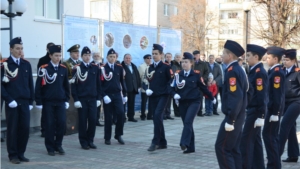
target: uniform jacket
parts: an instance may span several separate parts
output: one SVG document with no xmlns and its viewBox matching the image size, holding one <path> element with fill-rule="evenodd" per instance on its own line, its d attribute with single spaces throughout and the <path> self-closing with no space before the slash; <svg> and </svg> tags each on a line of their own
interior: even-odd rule
<svg viewBox="0 0 300 169">
<path fill-rule="evenodd" d="M 256 111 L 259 116 L 259 118 L 263 118 L 266 113 L 267 109 L 268 97 L 268 89 L 269 85 L 268 76 L 266 71 L 262 63 L 259 63 L 249 71 L 248 79 L 249 83 L 248 98 L 248 104 L 247 108 L 256 108 Z"/>
<path fill-rule="evenodd" d="M 1 98 L 3 98 L 7 104 L 14 100 L 18 103 L 18 100 L 28 100 L 30 106 L 33 104 L 34 96 L 33 80 L 32 73 L 32 69 L 30 63 L 26 60 L 20 58 L 19 65 L 17 65 L 14 61 L 11 56 L 6 59 L 2 60 L 1 65 Z M 14 72 L 18 67 L 18 72 L 16 77 L 11 79 L 12 78 L 7 78 L 9 79 L 9 83 L 3 82 L 4 72 L 4 67 L 3 62 L 6 62 L 8 67 L 9 71 Z"/>
<path fill-rule="evenodd" d="M 181 63 L 176 62 L 178 61 L 173 60 L 172 63 L 173 61 L 173 65 L 171 67 L 173 72 L 177 72 L 178 70 L 182 70 L 182 68 Z"/>
<path fill-rule="evenodd" d="M 208 79 L 209 69 L 207 65 L 208 64 L 204 62 L 200 60 L 198 61 L 199 62 L 195 61 L 193 70 L 194 69 L 195 70 L 199 70 L 201 75 L 204 80 L 205 83 L 207 83 Z"/>
<path fill-rule="evenodd" d="M 247 104 L 247 91 L 249 87 L 248 80 L 245 73 L 239 65 L 237 61 L 235 61 L 229 65 L 225 71 L 224 83 L 222 89 L 223 90 L 222 97 L 222 112 L 229 117 L 227 123 L 232 124 L 234 123 L 239 113 L 245 113 L 245 109 Z"/>
<path fill-rule="evenodd" d="M 191 100 L 200 99 L 202 96 L 202 92 L 209 97 L 212 100 L 214 100 L 214 97 L 213 97 L 211 92 L 209 91 L 207 87 L 204 83 L 199 71 L 197 70 L 193 70 L 191 69 L 190 73 L 186 78 L 184 75 L 184 70 L 181 70 L 179 73 L 177 70 L 179 77 L 179 82 L 182 82 L 182 80 L 185 80 L 185 84 L 183 88 L 182 89 L 178 88 L 178 86 L 175 82 L 175 75 L 171 82 L 171 87 L 172 85 L 171 92 L 172 95 L 173 97 L 176 93 L 180 95 L 180 100 Z M 201 93 L 200 90 L 202 91 Z"/>
<path fill-rule="evenodd" d="M 49 77 L 53 77 L 54 73 L 57 73 L 57 77 L 53 83 L 50 79 L 45 80 L 46 76 L 41 77 L 42 73 L 42 69 L 38 72 L 38 76 L 36 81 L 35 90 L 35 97 L 36 105 L 42 105 L 43 103 L 48 101 L 53 102 L 68 102 L 70 98 L 70 91 L 69 86 L 67 69 L 63 64 L 59 64 L 57 72 L 52 64 L 53 63 L 49 63 L 41 66 L 46 70 Z M 45 82 L 49 80 L 49 83 Z"/>
<path fill-rule="evenodd" d="M 102 66 L 104 69 L 107 76 L 109 75 L 109 71 L 110 73 L 111 71 L 113 76 L 111 80 L 106 80 L 104 77 L 102 71 L 101 74 L 101 97 L 103 97 L 107 95 L 108 94 L 116 94 L 121 92 L 122 90 L 123 97 L 127 96 L 127 90 L 124 78 L 124 74 L 123 67 L 119 64 L 114 64 L 114 70 L 111 69 L 108 64 L 106 64 Z"/>
<path fill-rule="evenodd" d="M 295 67 L 294 65 L 290 72 L 286 75 L 285 84 L 286 91 L 285 92 L 285 101 L 286 103 L 295 102 L 300 102 L 300 69 Z"/>
<path fill-rule="evenodd" d="M 150 97 L 165 95 L 169 95 L 169 85 L 171 78 L 172 75 L 173 77 L 173 72 L 171 68 L 167 63 L 163 63 L 161 60 L 158 65 L 154 69 L 154 64 L 152 64 L 149 66 L 148 73 L 150 73 L 153 71 L 155 71 L 152 77 L 152 78 L 147 77 L 149 84 L 149 90 L 150 88 L 153 92 L 153 93 Z"/>
<path fill-rule="evenodd" d="M 79 100 L 80 99 L 93 99 L 100 100 L 101 92 L 100 70 L 100 67 L 92 63 L 87 67 L 86 66 L 83 62 L 81 64 L 77 65 L 73 68 L 72 75 L 72 77 L 75 77 L 75 82 L 71 84 L 71 92 L 75 102 Z M 76 76 L 77 74 L 77 67 L 78 65 L 83 76 L 87 71 L 87 79 L 83 81 L 82 81 Z"/>
<path fill-rule="evenodd" d="M 125 71 L 125 79 L 127 90 L 127 92 L 132 92 L 138 94 L 138 89 L 140 88 L 141 84 L 141 82 L 139 72 L 135 64 L 131 63 L 132 71 L 134 72 L 131 72 L 129 68 L 124 62 L 123 60 L 122 64 L 123 68 Z"/>
<path fill-rule="evenodd" d="M 283 112 L 284 108 L 285 98 L 285 74 L 283 70 L 281 65 L 278 65 L 268 71 L 269 85 L 269 94 L 268 111 L 273 115 L 279 115 Z"/>
<path fill-rule="evenodd" d="M 48 52 L 47 51 L 46 55 L 40 58 L 37 65 L 37 72 L 38 70 L 42 65 L 47 64 L 51 61 L 51 59 Z"/>
<path fill-rule="evenodd" d="M 78 60 L 79 63 L 75 63 L 70 57 L 69 59 L 62 63 L 67 67 L 68 71 L 68 79 L 71 79 L 72 77 L 72 70 L 74 66 L 81 63 L 83 61 Z"/>
</svg>

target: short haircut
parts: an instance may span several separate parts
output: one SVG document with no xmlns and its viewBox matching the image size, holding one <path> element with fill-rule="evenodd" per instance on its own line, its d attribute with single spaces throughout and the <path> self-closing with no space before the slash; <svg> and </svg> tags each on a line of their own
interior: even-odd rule
<svg viewBox="0 0 300 169">
<path fill-rule="evenodd" d="M 233 55 L 235 59 L 239 59 L 238 58 L 234 53 L 229 50 L 225 48 L 224 47 L 224 51 L 228 54 L 232 54 Z"/>
<path fill-rule="evenodd" d="M 243 61 L 243 59 L 242 58 L 238 58 L 238 62 Z"/>
<path fill-rule="evenodd" d="M 275 54 L 270 54 L 274 59 L 275 57 L 279 60 L 277 61 L 280 62 L 282 58 L 282 56 L 274 55 Z"/>
<path fill-rule="evenodd" d="M 181 56 L 181 54 L 179 53 L 177 53 L 173 56 L 176 57 Z"/>
<path fill-rule="evenodd" d="M 165 54 L 165 58 L 167 54 L 171 55 L 172 57 L 172 54 L 168 52 Z"/>
<path fill-rule="evenodd" d="M 261 59 L 262 61 L 263 56 L 258 55 L 256 52 L 249 51 L 253 56 L 257 55 L 258 57 L 259 62 Z"/>
<path fill-rule="evenodd" d="M 213 55 L 209 55 L 209 57 L 207 58 L 214 57 L 215 59 L 215 56 Z"/>
<path fill-rule="evenodd" d="M 125 59 L 126 55 L 130 55 L 131 57 L 131 54 L 127 53 L 125 54 L 123 59 Z"/>
</svg>

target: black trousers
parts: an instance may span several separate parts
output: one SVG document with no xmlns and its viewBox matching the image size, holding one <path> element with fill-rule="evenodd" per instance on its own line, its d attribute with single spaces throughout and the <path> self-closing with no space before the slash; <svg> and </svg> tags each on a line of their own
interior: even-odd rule
<svg viewBox="0 0 300 169">
<path fill-rule="evenodd" d="M 173 100 L 172 98 L 173 102 L 174 115 L 178 117 L 180 116 L 180 112 L 179 108 L 176 103 L 174 98 Z"/>
<path fill-rule="evenodd" d="M 96 129 L 96 124 L 97 118 L 96 120 L 97 115 L 96 114 L 97 110 L 96 103 L 96 99 L 81 99 L 79 98 L 80 103 L 81 101 L 82 107 L 83 108 L 78 108 L 78 121 L 79 139 L 81 146 L 88 146 L 89 144 L 94 142 L 94 138 Z"/>
<path fill-rule="evenodd" d="M 198 115 L 203 114 L 202 110 L 203 108 L 203 98 L 205 97 L 201 96 L 200 99 L 200 107 L 198 113 Z"/>
<path fill-rule="evenodd" d="M 101 106 L 101 105 L 95 109 L 97 109 L 97 121 L 96 122 L 100 120 Z"/>
<path fill-rule="evenodd" d="M 146 117 L 146 113 L 145 115 L 147 105 L 148 97 L 146 94 L 146 93 L 141 92 L 141 118 L 145 118 Z M 152 116 L 152 114 L 150 114 L 150 111 L 148 111 L 147 118 L 151 118 Z"/>
<path fill-rule="evenodd" d="M 49 102 L 45 101 L 44 103 L 43 101 L 43 106 L 45 118 L 45 145 L 48 152 L 52 152 L 56 149 L 62 146 L 62 143 L 65 131 L 66 123 L 66 112 L 65 103 L 63 102 Z"/>
<path fill-rule="evenodd" d="M 41 124 L 40 122 L 41 128 L 41 133 L 44 133 L 45 131 L 45 121 L 44 108 L 42 108 L 41 113 Z"/>
<path fill-rule="evenodd" d="M 109 140 L 111 139 L 112 131 L 112 116 L 113 114 L 116 123 L 115 132 L 115 136 L 118 136 L 116 137 L 123 135 L 124 121 L 125 118 L 124 107 L 121 93 L 117 93 L 113 94 L 108 94 L 108 95 L 111 100 L 112 101 L 108 104 L 103 103 L 105 104 L 103 105 L 104 109 L 105 121 L 104 132 L 105 130 L 104 138 L 105 140 Z"/>
<path fill-rule="evenodd" d="M 213 104 L 213 113 L 217 113 L 218 103 L 218 94 L 214 97 L 216 100 L 216 104 Z"/>
<path fill-rule="evenodd" d="M 135 101 L 136 93 L 134 92 L 128 92 L 127 95 L 128 99 L 127 103 L 123 106 L 125 107 L 125 105 L 127 105 L 127 115 L 128 119 L 133 119 L 135 115 L 135 108 L 134 110 L 135 106 Z"/>
<path fill-rule="evenodd" d="M 164 112 L 164 116 L 166 117 L 170 117 L 171 113 L 171 103 L 172 97 L 170 96 L 168 96 L 166 107 Z"/>
<path fill-rule="evenodd" d="M 23 157 L 26 150 L 27 145 L 29 136 L 30 120 L 30 115 L 29 104 L 28 100 L 16 100 L 16 101 L 18 105 L 16 108 L 11 108 L 8 106 L 9 102 L 5 104 L 7 127 L 7 142 L 6 140 L 8 156 L 10 160 L 16 158 Z"/>
</svg>

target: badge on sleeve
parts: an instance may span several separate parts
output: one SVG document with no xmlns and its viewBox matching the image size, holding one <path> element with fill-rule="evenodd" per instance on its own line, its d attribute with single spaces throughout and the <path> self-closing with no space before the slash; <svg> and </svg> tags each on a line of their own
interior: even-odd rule
<svg viewBox="0 0 300 169">
<path fill-rule="evenodd" d="M 256 87 L 258 91 L 259 91 L 263 90 L 263 84 L 262 86 L 263 83 L 262 78 L 257 78 L 256 81 Z"/>
<path fill-rule="evenodd" d="M 279 88 L 280 86 L 280 77 L 279 76 L 275 76 L 274 79 L 274 88 Z"/>
<path fill-rule="evenodd" d="M 236 90 L 236 78 L 234 77 L 230 78 L 229 77 L 230 90 L 231 92 L 235 92 Z"/>
</svg>

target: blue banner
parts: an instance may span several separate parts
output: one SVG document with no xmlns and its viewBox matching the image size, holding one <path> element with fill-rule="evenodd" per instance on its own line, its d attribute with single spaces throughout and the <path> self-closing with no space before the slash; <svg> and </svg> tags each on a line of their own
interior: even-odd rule
<svg viewBox="0 0 300 169">
<path fill-rule="evenodd" d="M 179 30 L 169 29 L 161 28 L 160 31 L 160 43 L 164 48 L 164 53 L 168 53 L 168 52 L 172 54 L 174 59 L 175 52 L 176 53 L 181 53 L 181 31 Z"/>
<path fill-rule="evenodd" d="M 104 52 L 103 57 L 106 63 L 106 58 L 108 50 L 112 47 L 118 54 L 118 61 L 122 62 L 125 54 L 129 53 L 132 57 L 132 62 L 137 66 L 143 63 L 143 56 L 147 54 L 152 54 L 152 49 L 153 43 L 156 43 L 157 39 L 157 29 L 153 27 L 143 26 L 128 24 L 112 22 L 104 22 L 104 32 L 103 37 L 104 43 L 103 41 L 104 47 Z"/>
</svg>

